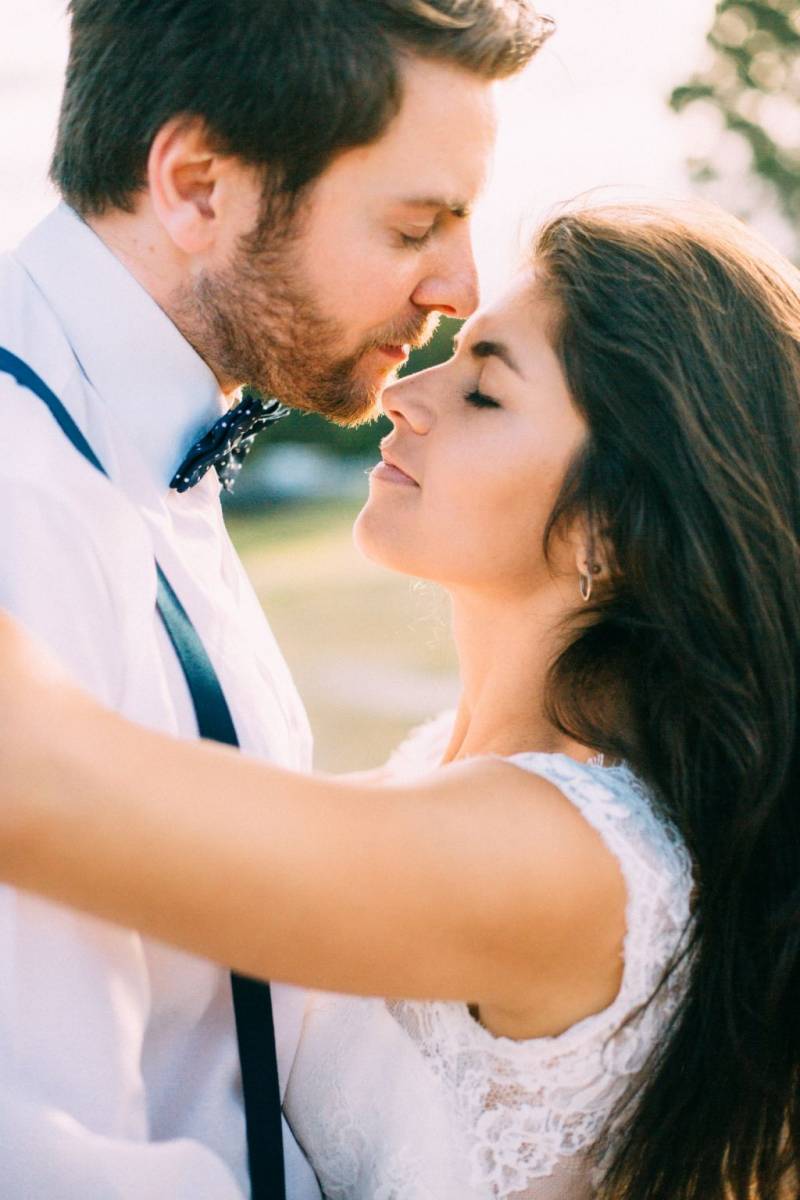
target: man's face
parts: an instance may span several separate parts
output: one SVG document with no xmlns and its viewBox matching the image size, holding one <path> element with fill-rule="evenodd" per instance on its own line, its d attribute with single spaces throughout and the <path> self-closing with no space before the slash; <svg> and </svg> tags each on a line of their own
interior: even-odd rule
<svg viewBox="0 0 800 1200">
<path fill-rule="evenodd" d="M 494 138 L 494 115 L 491 84 L 456 67 L 412 58 L 404 68 L 404 97 L 400 112 L 377 142 L 342 153 L 309 189 L 291 223 L 278 218 L 239 238 L 234 256 L 223 269 L 202 272 L 177 300 L 176 320 L 219 377 L 248 383 L 296 408 L 319 412 L 344 424 L 356 423 L 372 414 L 386 382 L 404 362 L 410 348 L 430 338 L 440 313 L 466 318 L 477 306 L 478 291 L 468 214 L 483 183 Z"/>
</svg>

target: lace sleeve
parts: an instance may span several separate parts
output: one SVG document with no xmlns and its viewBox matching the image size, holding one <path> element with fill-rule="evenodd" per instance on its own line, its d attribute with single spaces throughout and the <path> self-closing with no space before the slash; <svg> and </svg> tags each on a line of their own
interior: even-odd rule
<svg viewBox="0 0 800 1200">
<path fill-rule="evenodd" d="M 597 831 L 620 862 L 627 890 L 623 977 L 618 995 L 608 1008 L 579 1022 L 560 1035 L 520 1042 L 492 1035 L 475 1021 L 464 1004 L 390 1001 L 390 1011 L 420 1049 L 460 1109 L 461 1119 L 471 1131 L 472 1172 L 495 1197 L 510 1198 L 526 1192 L 535 1180 L 551 1175 L 559 1163 L 591 1148 L 632 1078 L 642 1069 L 682 994 L 684 974 L 678 969 L 649 1004 L 690 923 L 691 863 L 679 835 L 656 816 L 646 790 L 627 768 L 588 767 L 562 755 L 523 754 L 508 760 L 555 783 Z"/>
</svg>

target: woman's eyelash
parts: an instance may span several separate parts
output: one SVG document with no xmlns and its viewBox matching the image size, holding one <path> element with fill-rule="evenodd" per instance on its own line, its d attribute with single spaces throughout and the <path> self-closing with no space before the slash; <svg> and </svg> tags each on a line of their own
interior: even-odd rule
<svg viewBox="0 0 800 1200">
<path fill-rule="evenodd" d="M 476 407 L 485 408 L 499 408 L 500 404 L 494 399 L 478 389 L 475 389 L 465 393 L 465 400 Z"/>
</svg>

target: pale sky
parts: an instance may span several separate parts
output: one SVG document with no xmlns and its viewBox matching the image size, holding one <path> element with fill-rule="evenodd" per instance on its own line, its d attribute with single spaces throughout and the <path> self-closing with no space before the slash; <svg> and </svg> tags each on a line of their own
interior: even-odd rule
<svg viewBox="0 0 800 1200">
<path fill-rule="evenodd" d="M 714 0 L 542 0 L 541 7 L 557 19 L 558 31 L 523 77 L 499 88 L 501 128 L 494 173 L 476 223 L 476 245 L 486 293 L 495 290 L 514 263 L 524 229 L 559 202 L 590 189 L 603 187 L 659 195 L 686 195 L 688 186 L 684 162 L 697 134 L 696 123 L 672 116 L 665 102 L 672 87 L 683 82 L 705 58 L 704 37 L 713 16 Z M 11 246 L 54 204 L 54 195 L 45 178 L 57 116 L 67 45 L 66 0 L 2 0 L 4 34 L 0 55 L 0 250 Z"/>
</svg>

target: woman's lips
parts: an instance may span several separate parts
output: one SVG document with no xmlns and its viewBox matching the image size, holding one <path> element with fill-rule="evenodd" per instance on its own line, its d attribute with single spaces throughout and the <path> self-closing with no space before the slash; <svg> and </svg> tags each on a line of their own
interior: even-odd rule
<svg viewBox="0 0 800 1200">
<path fill-rule="evenodd" d="M 376 465 L 371 472 L 371 478 L 385 482 L 398 484 L 402 486 L 418 487 L 419 485 L 409 476 L 399 468 L 385 460 Z"/>
</svg>

